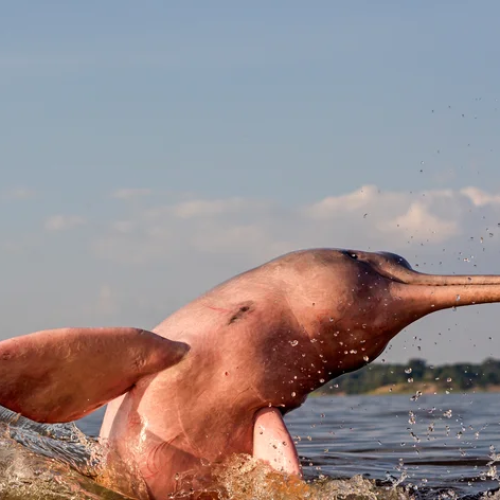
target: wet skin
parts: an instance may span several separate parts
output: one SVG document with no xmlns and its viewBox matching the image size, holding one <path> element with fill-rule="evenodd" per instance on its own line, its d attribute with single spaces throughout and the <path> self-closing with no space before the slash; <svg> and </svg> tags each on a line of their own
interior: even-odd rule
<svg viewBox="0 0 500 500">
<path fill-rule="evenodd" d="M 131 329 L 102 329 L 100 334 L 81 329 L 24 337 L 0 343 L 0 360 L 7 359 L 9 366 L 0 364 L 0 375 L 11 377 L 4 391 L 0 383 L 0 403 L 39 421 L 63 421 L 83 415 L 110 400 L 101 431 L 101 437 L 107 438 L 117 456 L 145 480 L 150 498 L 160 498 L 185 486 L 196 488 L 211 464 L 222 462 L 235 453 L 251 454 L 290 474 L 301 474 L 295 449 L 281 416 L 300 406 L 310 392 L 339 375 L 359 368 L 378 357 L 392 338 L 407 325 L 432 312 L 446 308 L 500 301 L 500 276 L 435 276 L 414 272 L 403 258 L 393 254 L 329 249 L 315 249 L 288 254 L 225 282 L 176 312 L 150 332 Z M 64 384 L 51 383 L 49 391 L 42 387 L 36 408 L 27 403 L 30 394 L 22 380 L 38 377 L 28 359 L 33 353 L 45 362 L 52 381 L 57 381 L 58 367 L 63 367 Z M 99 383 L 82 398 L 72 400 L 71 394 L 95 374 L 96 362 L 101 369 Z M 59 335 L 61 345 L 76 345 L 64 353 L 64 363 L 56 356 L 53 335 Z M 89 367 L 89 355 L 95 364 Z"/>
<path fill-rule="evenodd" d="M 179 487 L 184 474 L 203 470 L 202 463 L 215 463 L 225 460 L 233 453 L 251 453 L 272 463 L 277 460 L 287 472 L 298 473 L 299 467 L 293 445 L 280 416 L 300 406 L 308 394 L 332 378 L 361 367 L 379 356 L 391 339 L 408 324 L 435 310 L 475 303 L 500 301 L 500 277 L 429 276 L 414 272 L 403 258 L 390 254 L 321 249 L 292 253 L 229 280 L 175 313 L 153 330 L 158 335 L 188 344 L 192 349 L 182 361 L 168 370 L 141 380 L 130 393 L 109 405 L 100 435 L 110 439 L 121 455 L 137 463 L 153 497 L 158 497 Z M 262 420 L 270 433 L 288 440 L 287 447 L 277 452 L 268 449 L 253 427 Z"/>
</svg>

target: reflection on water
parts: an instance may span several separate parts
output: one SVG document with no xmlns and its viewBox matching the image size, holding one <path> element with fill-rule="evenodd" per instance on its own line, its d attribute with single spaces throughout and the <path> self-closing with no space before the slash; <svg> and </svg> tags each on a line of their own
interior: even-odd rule
<svg viewBox="0 0 500 500">
<path fill-rule="evenodd" d="M 332 478 L 351 477 L 356 474 L 385 483 L 411 485 L 413 492 L 421 491 L 423 496 L 433 496 L 436 492 L 450 489 L 459 496 L 473 495 L 497 489 L 499 484 L 495 463 L 500 457 L 496 455 L 500 436 L 500 394 L 484 394 L 448 395 L 425 395 L 413 401 L 407 396 L 315 398 L 309 400 L 307 405 L 287 417 L 287 424 L 293 436 L 297 436 L 299 453 L 304 464 L 307 477 L 322 475 Z"/>
<path fill-rule="evenodd" d="M 287 424 L 297 443 L 308 484 L 292 479 L 288 480 L 246 457 L 236 457 L 228 464 L 216 470 L 217 484 L 208 486 L 203 497 L 222 497 L 240 499 L 281 498 L 285 499 L 306 498 L 314 500 L 352 496 L 368 498 L 482 498 L 485 493 L 495 496 L 499 483 L 496 466 L 500 458 L 500 396 L 493 394 L 423 396 L 413 401 L 407 396 L 368 397 L 364 396 L 312 398 L 301 408 L 286 417 Z M 7 411 L 0 414 L 0 498 L 25 499 L 124 499 L 130 491 L 123 480 L 124 474 L 105 470 L 107 449 L 88 437 L 97 435 L 103 414 L 102 410 L 77 423 L 84 434 L 74 425 L 43 426 L 15 417 Z"/>
<path fill-rule="evenodd" d="M 380 397 L 358 396 L 331 398 L 317 398 L 309 400 L 308 405 L 287 417 L 287 424 L 293 436 L 297 436 L 299 450 L 308 477 L 316 477 L 321 474 L 331 478 L 350 477 L 361 473 L 364 477 L 390 483 L 411 485 L 412 491 L 431 496 L 438 491 L 450 489 L 459 496 L 472 495 L 497 489 L 499 484 L 495 463 L 499 458 L 497 451 L 500 435 L 500 397 L 496 394 L 477 394 L 447 395 L 424 396 L 412 401 L 409 396 L 390 396 Z"/>
</svg>

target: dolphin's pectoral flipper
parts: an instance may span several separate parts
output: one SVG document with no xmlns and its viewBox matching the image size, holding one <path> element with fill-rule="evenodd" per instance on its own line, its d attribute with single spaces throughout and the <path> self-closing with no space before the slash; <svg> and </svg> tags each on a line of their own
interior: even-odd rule
<svg viewBox="0 0 500 500">
<path fill-rule="evenodd" d="M 267 462 L 273 468 L 278 471 L 293 475 L 297 475 L 302 478 L 302 472 L 297 452 L 293 441 L 286 427 L 281 414 L 276 408 L 266 408 L 258 411 L 255 417 L 253 443 L 253 457 Z"/>
<path fill-rule="evenodd" d="M 185 343 L 171 341 L 150 332 L 134 328 L 118 328 L 72 328 L 42 331 L 0 342 L 0 404 L 33 420 L 47 423 L 66 422 L 80 418 L 130 390 L 142 377 L 159 372 L 179 362 L 190 348 Z"/>
</svg>

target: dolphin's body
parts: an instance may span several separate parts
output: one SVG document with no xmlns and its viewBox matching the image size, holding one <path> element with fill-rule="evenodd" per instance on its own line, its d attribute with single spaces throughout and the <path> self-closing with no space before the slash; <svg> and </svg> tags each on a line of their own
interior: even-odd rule
<svg viewBox="0 0 500 500">
<path fill-rule="evenodd" d="M 0 403 L 38 421 L 64 421 L 81 416 L 110 400 L 101 431 L 119 457 L 133 466 L 146 482 L 150 497 L 157 499 L 175 491 L 186 476 L 196 477 L 206 466 L 226 459 L 234 453 L 247 453 L 267 461 L 277 469 L 300 476 L 300 466 L 293 442 L 283 422 L 282 415 L 300 406 L 311 392 L 333 378 L 361 367 L 379 356 L 392 338 L 407 325 L 432 312 L 446 308 L 500 301 L 500 276 L 438 276 L 414 272 L 403 258 L 393 254 L 327 249 L 318 249 L 291 253 L 225 282 L 173 314 L 151 332 L 128 329 L 113 329 L 87 330 L 44 332 L 0 343 Z M 29 404 L 32 379 L 46 376 L 35 384 L 34 402 Z M 72 349 L 67 337 L 78 345 L 78 338 L 86 341 Z M 5 369 L 10 370 L 9 383 L 4 383 Z M 70 346 L 66 349 L 53 349 L 58 344 Z M 93 358 L 93 367 L 87 367 L 89 357 Z M 97 373 L 91 381 L 88 373 Z"/>
</svg>

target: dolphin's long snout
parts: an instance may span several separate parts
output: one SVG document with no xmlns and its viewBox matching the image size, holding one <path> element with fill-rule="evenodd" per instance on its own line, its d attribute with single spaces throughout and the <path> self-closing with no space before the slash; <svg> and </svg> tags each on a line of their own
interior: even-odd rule
<svg viewBox="0 0 500 500">
<path fill-rule="evenodd" d="M 403 301 L 410 310 L 414 310 L 419 316 L 425 315 L 437 310 L 468 305 L 500 302 L 500 275 L 438 275 L 426 274 L 403 268 L 401 273 L 393 287 L 393 292 L 396 298 Z"/>
<path fill-rule="evenodd" d="M 439 275 L 422 273 L 414 270 L 404 258 L 388 252 L 379 252 L 369 256 L 368 260 L 373 267 L 377 269 L 377 272 L 394 281 L 409 285 L 424 286 L 440 286 L 463 285 L 500 285 L 500 275 Z"/>
<path fill-rule="evenodd" d="M 391 289 L 393 297 L 398 305 L 396 309 L 398 316 L 406 317 L 410 320 L 424 316 L 436 310 L 475 304 L 500 302 L 500 275 L 442 275 L 422 273 L 414 270 L 404 258 L 391 253 L 381 252 L 368 255 L 368 261 L 376 271 L 393 282 Z"/>
<path fill-rule="evenodd" d="M 500 285 L 500 275 L 439 275 L 420 273 L 413 270 L 403 268 L 400 278 L 400 281 L 406 284 L 420 286 L 433 286 L 474 285 Z"/>
</svg>

